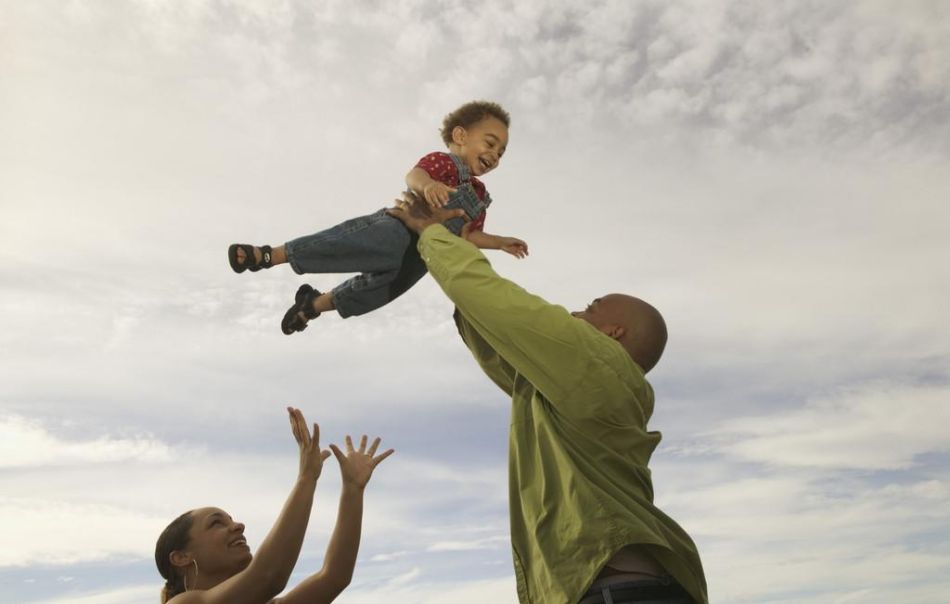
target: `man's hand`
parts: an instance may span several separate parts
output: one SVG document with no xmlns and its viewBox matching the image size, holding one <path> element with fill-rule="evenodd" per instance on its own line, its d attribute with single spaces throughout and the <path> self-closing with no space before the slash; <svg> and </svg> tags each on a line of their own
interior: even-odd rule
<svg viewBox="0 0 950 604">
<path fill-rule="evenodd" d="M 430 208 L 427 203 L 411 193 L 404 193 L 404 200 L 396 200 L 396 207 L 388 209 L 387 213 L 403 222 L 413 232 L 420 234 L 428 227 L 435 224 L 441 224 L 453 218 L 466 216 L 464 210 L 458 209 Z"/>
</svg>

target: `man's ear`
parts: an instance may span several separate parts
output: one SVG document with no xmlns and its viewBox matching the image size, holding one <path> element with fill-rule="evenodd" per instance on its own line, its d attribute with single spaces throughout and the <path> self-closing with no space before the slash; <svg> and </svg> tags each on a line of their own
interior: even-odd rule
<svg viewBox="0 0 950 604">
<path fill-rule="evenodd" d="M 454 143 L 460 145 L 464 144 L 466 137 L 467 133 L 465 129 L 461 126 L 455 126 L 452 131 L 452 139 Z"/>
<path fill-rule="evenodd" d="M 618 341 L 623 338 L 626 333 L 625 327 L 621 325 L 611 325 L 603 332 L 607 335 L 613 339 Z"/>
</svg>

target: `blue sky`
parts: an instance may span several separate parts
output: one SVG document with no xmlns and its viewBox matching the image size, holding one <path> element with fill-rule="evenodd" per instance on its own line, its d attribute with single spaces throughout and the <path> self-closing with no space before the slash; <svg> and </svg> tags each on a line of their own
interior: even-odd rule
<svg viewBox="0 0 950 604">
<path fill-rule="evenodd" d="M 31 603 L 156 601 L 161 581 L 151 560 L 156 535 L 181 510 L 217 504 L 245 523 L 252 548 L 267 533 L 295 476 L 295 447 L 282 409 L 297 404 L 337 444 L 347 432 L 378 434 L 398 452 L 381 466 L 368 489 L 363 547 L 354 582 L 340 602 L 515 602 L 508 538 L 506 457 L 508 402 L 480 373 L 455 335 L 450 306 L 429 278 L 392 305 L 363 318 L 323 317 L 302 335 L 282 336 L 278 322 L 300 282 L 330 288 L 335 276 L 299 277 L 286 269 L 234 276 L 224 254 L 229 242 L 279 243 L 387 205 L 418 157 L 441 146 L 437 131 L 443 115 L 470 98 L 496 99 L 512 113 L 511 140 L 503 164 L 485 179 L 495 201 L 485 228 L 528 240 L 533 255 L 524 261 L 489 253 L 497 271 L 571 310 L 610 290 L 640 295 L 663 310 L 672 333 L 666 356 L 651 376 L 658 396 L 652 427 L 665 435 L 652 463 L 658 503 L 696 538 L 715 602 L 932 602 L 950 592 L 950 372 L 948 198 L 950 187 L 950 14 L 941 2 L 517 2 L 142 2 L 0 2 L 0 496 L 0 600 Z M 296 580 L 318 569 L 335 512 L 340 476 L 332 465 L 324 475 Z"/>
</svg>

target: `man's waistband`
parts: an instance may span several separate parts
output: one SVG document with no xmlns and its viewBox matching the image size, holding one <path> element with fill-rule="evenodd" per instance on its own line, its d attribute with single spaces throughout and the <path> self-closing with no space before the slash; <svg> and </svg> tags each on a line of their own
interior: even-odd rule
<svg viewBox="0 0 950 604">
<path fill-rule="evenodd" d="M 691 604 L 693 600 L 687 591 L 669 577 L 646 577 L 638 573 L 628 573 L 609 576 L 597 579 L 582 599 L 579 604 L 617 604 L 639 602 L 652 602 L 670 604 Z"/>
</svg>

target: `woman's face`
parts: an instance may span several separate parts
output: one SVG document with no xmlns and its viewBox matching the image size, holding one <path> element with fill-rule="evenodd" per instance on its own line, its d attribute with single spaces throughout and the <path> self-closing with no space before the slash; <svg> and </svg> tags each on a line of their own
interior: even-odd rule
<svg viewBox="0 0 950 604">
<path fill-rule="evenodd" d="M 244 525 L 235 521 L 223 510 L 213 507 L 196 509 L 192 512 L 193 522 L 189 535 L 190 539 L 188 548 L 197 562 L 200 573 L 208 575 L 225 574 L 229 576 L 241 571 L 250 563 L 252 556 L 244 535 Z"/>
</svg>

